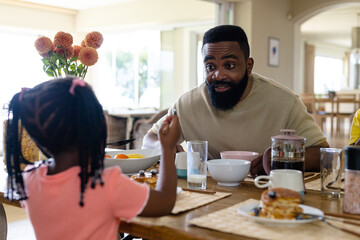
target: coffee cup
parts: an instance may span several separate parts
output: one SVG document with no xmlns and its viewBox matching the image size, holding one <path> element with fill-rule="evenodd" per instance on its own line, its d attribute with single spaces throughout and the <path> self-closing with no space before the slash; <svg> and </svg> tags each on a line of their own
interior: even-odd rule
<svg viewBox="0 0 360 240">
<path fill-rule="evenodd" d="M 187 178 L 187 152 L 177 152 L 175 158 L 175 163 L 177 175 L 180 178 Z"/>
<path fill-rule="evenodd" d="M 298 170 L 288 169 L 275 169 L 277 170 L 272 170 L 270 171 L 270 175 L 262 175 L 255 178 L 255 185 L 260 188 L 264 188 L 266 187 L 271 188 L 275 188 L 279 187 L 286 188 L 299 192 L 302 196 L 302 200 L 304 200 L 304 184 L 302 172 Z M 261 180 L 268 180 L 268 181 L 264 183 L 260 183 Z"/>
</svg>

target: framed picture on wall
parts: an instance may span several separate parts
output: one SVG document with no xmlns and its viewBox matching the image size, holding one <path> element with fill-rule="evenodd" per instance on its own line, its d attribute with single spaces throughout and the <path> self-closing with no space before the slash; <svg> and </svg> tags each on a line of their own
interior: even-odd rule
<svg viewBox="0 0 360 240">
<path fill-rule="evenodd" d="M 268 58 L 268 65 L 274 67 L 278 67 L 279 65 L 279 46 L 280 42 L 279 39 L 271 37 L 269 37 L 269 41 Z"/>
</svg>

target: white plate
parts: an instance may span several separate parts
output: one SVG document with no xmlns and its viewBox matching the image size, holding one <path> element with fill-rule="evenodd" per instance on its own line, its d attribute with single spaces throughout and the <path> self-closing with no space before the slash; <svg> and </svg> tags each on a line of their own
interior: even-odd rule
<svg viewBox="0 0 360 240">
<path fill-rule="evenodd" d="M 182 193 L 182 189 L 179 187 L 177 187 L 177 193 L 178 195 L 181 191 Z"/>
<path fill-rule="evenodd" d="M 266 224 L 270 224 L 270 225 L 282 227 L 283 226 L 295 226 L 299 224 L 310 223 L 308 222 L 319 221 L 316 219 L 309 219 L 293 220 L 273 219 L 261 217 L 253 216 L 249 215 L 249 214 L 254 207 L 258 207 L 259 205 L 258 203 L 255 203 L 251 204 L 247 204 L 242 206 L 238 208 L 238 213 L 256 222 Z M 320 210 L 316 208 L 305 205 L 300 205 L 298 206 L 302 207 L 304 213 L 314 214 L 322 216 L 325 214 Z"/>
<path fill-rule="evenodd" d="M 104 161 L 104 166 L 106 167 L 119 166 L 124 174 L 133 174 L 137 173 L 141 170 L 145 170 L 150 167 L 159 160 L 160 160 L 160 150 L 158 149 L 138 149 L 126 150 L 106 148 L 105 150 L 106 154 L 110 155 L 111 157 L 115 157 L 115 155 L 119 153 L 126 154 L 135 154 L 133 153 L 141 154 L 145 156 L 145 158 L 133 159 L 125 159 L 105 158 Z"/>
</svg>

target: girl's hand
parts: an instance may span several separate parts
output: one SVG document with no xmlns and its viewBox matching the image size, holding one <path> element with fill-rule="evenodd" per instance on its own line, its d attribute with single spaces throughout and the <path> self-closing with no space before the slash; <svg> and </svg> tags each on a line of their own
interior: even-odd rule
<svg viewBox="0 0 360 240">
<path fill-rule="evenodd" d="M 175 115 L 169 115 L 164 121 L 161 126 L 159 130 L 159 134 L 158 134 L 160 141 L 162 147 L 165 148 L 175 149 L 176 148 L 176 144 L 180 137 L 181 129 L 178 117 Z"/>
</svg>

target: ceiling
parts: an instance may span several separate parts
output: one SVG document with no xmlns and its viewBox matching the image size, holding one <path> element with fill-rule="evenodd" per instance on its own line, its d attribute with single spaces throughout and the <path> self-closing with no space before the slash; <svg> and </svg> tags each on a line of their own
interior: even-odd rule
<svg viewBox="0 0 360 240">
<path fill-rule="evenodd" d="M 360 5 L 353 5 L 334 9 L 326 11 L 315 16 L 311 18 L 307 21 L 302 24 L 301 27 L 302 36 L 306 39 L 313 41 L 320 42 L 343 47 L 350 48 L 351 46 L 351 29 L 356 26 L 360 26 L 360 16 L 358 16 L 360 13 Z"/>
<path fill-rule="evenodd" d="M 342 7 L 326 11 L 311 18 L 301 25 L 301 32 L 303 37 L 307 40 L 329 44 L 349 48 L 351 47 L 351 28 L 355 26 L 360 26 L 360 16 L 358 17 L 360 13 L 360 5 L 346 5 L 346 7 Z M 64 8 L 79 10 L 122 3 L 127 2 L 134 1 L 136 0 L 50 0 L 16 0 L 19 1 L 48 5 Z M 212 0 L 205 0 L 210 1 Z"/>
<path fill-rule="evenodd" d="M 69 9 L 80 10 L 99 7 L 102 6 L 106 6 L 121 3 L 133 1 L 135 0 L 20 0 L 18 1 L 34 3 L 52 6 L 57 7 L 65 8 Z"/>
</svg>

